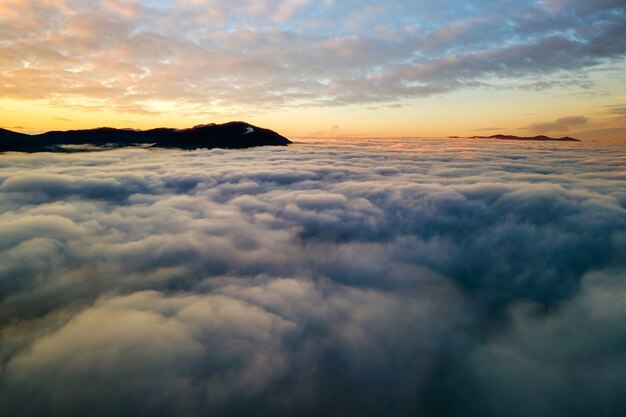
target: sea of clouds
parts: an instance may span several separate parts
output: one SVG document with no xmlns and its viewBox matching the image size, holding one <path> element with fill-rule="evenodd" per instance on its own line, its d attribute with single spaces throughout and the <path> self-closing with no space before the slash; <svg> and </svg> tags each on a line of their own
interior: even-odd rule
<svg viewBox="0 0 626 417">
<path fill-rule="evenodd" d="M 626 408 L 626 147 L 571 143 L 531 143 L 424 139 L 319 142 L 302 141 L 286 148 L 181 151 L 135 149 L 67 154 L 0 154 L 0 414 L 27 416 L 476 416 L 622 416 Z"/>
</svg>

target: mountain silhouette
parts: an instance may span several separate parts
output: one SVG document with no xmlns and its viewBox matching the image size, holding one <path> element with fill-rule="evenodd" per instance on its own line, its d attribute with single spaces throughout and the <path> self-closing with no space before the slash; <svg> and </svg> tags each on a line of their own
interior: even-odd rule
<svg viewBox="0 0 626 417">
<path fill-rule="evenodd" d="M 138 146 L 160 148 L 186 149 L 190 150 L 203 148 L 208 149 L 215 148 L 236 149 L 260 146 L 285 146 L 293 142 L 271 130 L 262 128 L 243 122 L 230 122 L 223 124 L 207 124 L 185 129 L 161 128 L 147 130 L 119 129 L 105 127 L 85 130 L 53 131 L 35 135 L 24 134 L 0 128 L 0 152 L 14 151 L 19 152 L 73 152 L 98 149 L 111 149 L 123 147 Z"/>
<path fill-rule="evenodd" d="M 498 135 L 486 136 L 473 136 L 469 138 L 476 139 L 486 139 L 509 140 L 513 140 L 536 141 L 559 141 L 576 142 L 580 142 L 580 140 L 568 136 L 564 137 L 556 138 L 543 135 L 534 136 L 530 137 L 523 137 L 511 135 L 496 134 Z"/>
</svg>

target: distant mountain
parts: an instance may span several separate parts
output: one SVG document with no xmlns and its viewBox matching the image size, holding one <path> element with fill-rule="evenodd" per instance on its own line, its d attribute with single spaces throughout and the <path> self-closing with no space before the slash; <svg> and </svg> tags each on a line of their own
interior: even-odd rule
<svg viewBox="0 0 626 417">
<path fill-rule="evenodd" d="M 134 146 L 183 149 L 218 148 L 235 149 L 262 146 L 285 146 L 293 142 L 271 130 L 257 127 L 244 122 L 231 122 L 223 124 L 212 124 L 200 125 L 186 129 L 160 128 L 148 130 L 101 128 L 85 130 L 55 131 L 34 135 L 28 135 L 0 128 L 0 152 L 12 151 L 21 152 L 73 152 L 97 149 L 107 149 Z"/>
<path fill-rule="evenodd" d="M 551 141 L 574 142 L 579 142 L 579 140 L 568 136 L 564 137 L 556 138 L 550 137 L 543 135 L 534 136 L 530 137 L 523 137 L 511 135 L 507 135 L 497 134 L 498 135 L 486 136 L 473 136 L 469 138 L 476 139 L 486 139 L 509 140 L 532 141 Z"/>
</svg>

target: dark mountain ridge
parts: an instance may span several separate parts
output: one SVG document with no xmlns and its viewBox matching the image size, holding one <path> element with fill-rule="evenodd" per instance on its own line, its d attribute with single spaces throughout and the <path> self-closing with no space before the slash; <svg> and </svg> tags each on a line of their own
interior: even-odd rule
<svg viewBox="0 0 626 417">
<path fill-rule="evenodd" d="M 208 149 L 215 148 L 236 149 L 260 146 L 285 146 L 293 142 L 271 130 L 262 128 L 243 122 L 231 122 L 223 124 L 207 124 L 185 129 L 159 128 L 147 130 L 119 129 L 106 127 L 86 130 L 52 131 L 35 135 L 24 134 L 0 128 L 0 152 L 12 151 L 21 152 L 74 152 L 83 150 L 108 149 L 132 146 L 144 146 L 156 148 L 195 149 L 204 148 Z"/>
<path fill-rule="evenodd" d="M 555 138 L 543 135 L 534 136 L 530 137 L 523 137 L 511 135 L 496 134 L 498 135 L 486 136 L 473 136 L 469 138 L 474 139 L 487 139 L 510 140 L 515 140 L 538 141 L 559 141 L 576 142 L 580 142 L 580 140 L 567 136 L 565 137 Z"/>
</svg>

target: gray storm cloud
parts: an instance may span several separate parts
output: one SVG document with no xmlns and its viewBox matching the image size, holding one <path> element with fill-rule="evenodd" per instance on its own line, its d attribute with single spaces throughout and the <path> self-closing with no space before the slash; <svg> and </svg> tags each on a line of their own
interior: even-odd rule
<svg viewBox="0 0 626 417">
<path fill-rule="evenodd" d="M 521 415 L 583 416 L 600 409 L 608 416 L 622 415 L 626 409 L 623 359 L 626 311 L 623 307 L 626 242 L 626 156 L 620 146 L 610 149 L 581 144 L 502 143 L 426 140 L 410 142 L 375 140 L 334 144 L 305 142 L 282 149 L 214 150 L 210 151 L 128 150 L 71 154 L 0 154 L 0 411 L 7 415 L 215 415 L 219 416 L 322 415 Z"/>
</svg>

